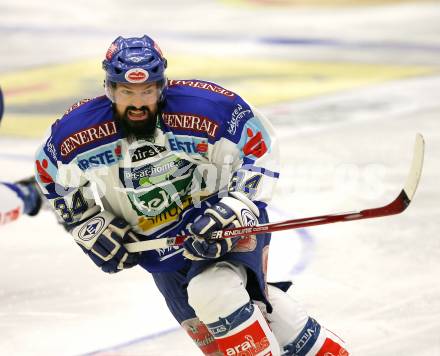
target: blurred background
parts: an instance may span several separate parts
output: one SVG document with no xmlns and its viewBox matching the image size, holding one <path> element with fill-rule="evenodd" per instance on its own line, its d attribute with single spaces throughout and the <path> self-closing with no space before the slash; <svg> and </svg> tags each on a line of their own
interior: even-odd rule
<svg viewBox="0 0 440 356">
<path fill-rule="evenodd" d="M 116 37 L 148 34 L 157 41 L 169 62 L 168 77 L 175 79 L 205 79 L 233 90 L 263 111 L 275 126 L 281 145 L 282 167 L 280 183 L 271 208 L 272 221 L 381 206 L 394 198 L 403 186 L 409 168 L 416 131 L 426 138 L 425 169 L 413 204 L 400 216 L 275 233 L 272 242 L 269 272 L 270 280 L 293 279 L 294 286 L 289 293 L 303 304 L 309 313 L 348 342 L 354 355 L 440 355 L 440 241 L 439 237 L 440 123 L 440 1 L 382 0 L 218 0 L 108 1 L 0 0 L 0 83 L 5 95 L 6 110 L 0 129 L 0 181 L 14 181 L 33 173 L 33 155 L 51 124 L 75 101 L 103 94 L 103 72 L 100 64 L 111 41 Z M 198 355 L 198 351 L 172 318 L 148 273 L 131 269 L 112 277 L 104 274 L 93 266 L 47 210 L 34 218 L 25 218 L 0 228 L 0 250 L 3 262 L 0 272 L 0 355 Z"/>
</svg>

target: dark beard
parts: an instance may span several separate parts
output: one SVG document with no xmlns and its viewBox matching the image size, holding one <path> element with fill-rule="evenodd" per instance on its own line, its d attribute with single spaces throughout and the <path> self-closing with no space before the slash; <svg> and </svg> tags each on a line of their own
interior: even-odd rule
<svg viewBox="0 0 440 356">
<path fill-rule="evenodd" d="M 113 103 L 113 111 L 115 120 L 119 125 L 122 130 L 122 136 L 129 139 L 151 139 L 154 135 L 156 127 L 157 119 L 157 112 L 153 113 L 145 106 L 138 108 L 131 106 L 127 107 L 123 115 L 119 115 Z M 128 110 L 142 110 L 148 114 L 146 119 L 141 121 L 133 121 L 128 118 Z"/>
</svg>

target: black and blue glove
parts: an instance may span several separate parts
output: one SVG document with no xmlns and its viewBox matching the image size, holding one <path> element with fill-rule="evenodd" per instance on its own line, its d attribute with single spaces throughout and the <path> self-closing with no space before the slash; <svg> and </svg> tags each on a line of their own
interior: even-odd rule
<svg viewBox="0 0 440 356">
<path fill-rule="evenodd" d="M 34 176 L 15 182 L 15 187 L 20 191 L 18 195 L 22 199 L 24 204 L 24 208 L 23 213 L 30 216 L 34 216 L 38 214 L 42 205 L 42 196 L 43 196 L 38 187 Z"/>
<path fill-rule="evenodd" d="M 187 258 L 193 260 L 216 259 L 231 251 L 238 242 L 240 237 L 220 239 L 211 239 L 212 232 L 226 228 L 246 226 L 256 226 L 258 222 L 259 211 L 256 205 L 244 196 L 239 196 L 240 199 L 230 196 L 221 199 L 218 203 L 205 210 L 204 214 L 189 227 L 189 231 L 193 236 L 186 239 L 184 243 L 185 250 L 182 254 Z"/>
<path fill-rule="evenodd" d="M 139 253 L 129 253 L 124 246 L 124 243 L 140 241 L 125 220 L 114 216 L 108 212 L 103 211 L 79 225 L 75 226 L 71 232 L 76 242 L 98 267 L 107 273 L 115 273 L 125 269 L 130 268 L 138 264 L 139 257 Z"/>
</svg>

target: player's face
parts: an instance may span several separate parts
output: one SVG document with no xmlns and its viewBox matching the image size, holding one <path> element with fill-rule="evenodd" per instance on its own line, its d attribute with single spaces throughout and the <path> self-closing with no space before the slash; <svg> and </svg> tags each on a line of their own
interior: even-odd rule
<svg viewBox="0 0 440 356">
<path fill-rule="evenodd" d="M 155 132 L 160 91 L 156 82 L 150 83 L 141 83 L 137 84 L 127 83 L 117 83 L 113 93 L 116 115 L 121 122 L 127 134 L 139 137 L 151 136 Z"/>
<path fill-rule="evenodd" d="M 148 120 L 152 114 L 156 115 L 160 93 L 156 82 L 152 82 L 150 83 L 141 83 L 137 84 L 127 83 L 117 83 L 114 91 L 114 95 L 116 110 L 119 116 L 131 121 L 136 122 Z"/>
</svg>

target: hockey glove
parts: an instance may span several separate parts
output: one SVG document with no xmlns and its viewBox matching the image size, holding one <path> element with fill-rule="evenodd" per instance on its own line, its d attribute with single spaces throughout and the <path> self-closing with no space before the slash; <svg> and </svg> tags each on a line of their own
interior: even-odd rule
<svg viewBox="0 0 440 356">
<path fill-rule="evenodd" d="M 239 199 L 229 196 L 222 199 L 216 204 L 205 210 L 204 214 L 190 226 L 189 231 L 194 236 L 185 240 L 184 245 L 185 250 L 183 254 L 186 258 L 193 260 L 212 259 L 216 259 L 231 251 L 238 242 L 240 237 L 220 239 L 219 240 L 211 239 L 211 233 L 224 228 L 246 226 L 255 226 L 258 222 L 257 218 L 259 214 L 258 208 L 250 200 L 243 196 Z"/>
<path fill-rule="evenodd" d="M 23 202 L 23 213 L 28 215 L 33 216 L 37 215 L 40 210 L 42 203 L 42 194 L 39 190 L 34 177 L 32 177 L 21 180 L 12 184 L 10 183 L 3 183 L 8 187 L 14 191 Z"/>
<path fill-rule="evenodd" d="M 115 273 L 120 271 L 137 265 L 139 257 L 139 253 L 129 253 L 124 246 L 124 243 L 139 241 L 135 234 L 124 219 L 115 217 L 108 212 L 104 211 L 89 219 L 72 230 L 72 234 L 75 240 L 96 265 L 102 269 L 105 273 Z"/>
</svg>

